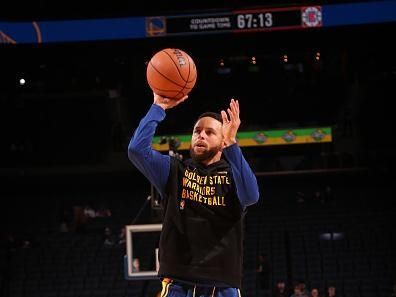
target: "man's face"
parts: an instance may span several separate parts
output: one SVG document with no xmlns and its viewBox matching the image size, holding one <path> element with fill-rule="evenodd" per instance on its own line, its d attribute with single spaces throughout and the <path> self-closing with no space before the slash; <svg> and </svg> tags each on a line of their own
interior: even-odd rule
<svg viewBox="0 0 396 297">
<path fill-rule="evenodd" d="M 223 147 L 222 123 L 211 117 L 203 117 L 197 121 L 194 127 L 191 144 L 190 151 L 191 158 L 199 162 L 212 159 L 216 154 L 220 154 Z"/>
<path fill-rule="evenodd" d="M 319 294 L 318 290 L 314 288 L 313 290 L 312 288 L 311 295 L 314 297 L 320 296 L 319 295 Z"/>
<path fill-rule="evenodd" d="M 277 286 L 279 287 L 277 288 L 284 289 L 285 287 L 285 283 L 283 282 L 278 282 Z"/>
<path fill-rule="evenodd" d="M 294 295 L 299 296 L 303 293 L 302 292 L 300 288 L 298 287 L 294 287 Z"/>
</svg>

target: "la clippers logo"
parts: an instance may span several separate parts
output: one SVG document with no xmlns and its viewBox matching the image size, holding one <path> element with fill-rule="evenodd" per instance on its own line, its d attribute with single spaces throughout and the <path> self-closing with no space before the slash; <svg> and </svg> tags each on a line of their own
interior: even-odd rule
<svg viewBox="0 0 396 297">
<path fill-rule="evenodd" d="M 306 7 L 302 8 L 302 18 L 303 26 L 306 27 L 318 27 L 322 26 L 322 15 L 321 8 L 320 6 L 316 6 L 314 7 Z"/>
</svg>

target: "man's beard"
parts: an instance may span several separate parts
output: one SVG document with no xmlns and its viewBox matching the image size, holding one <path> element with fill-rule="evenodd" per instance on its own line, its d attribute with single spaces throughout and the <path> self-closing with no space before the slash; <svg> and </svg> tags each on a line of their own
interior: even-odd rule
<svg viewBox="0 0 396 297">
<path fill-rule="evenodd" d="M 193 160 L 197 162 L 201 162 L 203 161 L 212 159 L 219 151 L 222 148 L 218 147 L 215 147 L 203 152 L 204 153 L 196 154 L 194 151 L 192 146 L 190 146 L 190 155 Z"/>
</svg>

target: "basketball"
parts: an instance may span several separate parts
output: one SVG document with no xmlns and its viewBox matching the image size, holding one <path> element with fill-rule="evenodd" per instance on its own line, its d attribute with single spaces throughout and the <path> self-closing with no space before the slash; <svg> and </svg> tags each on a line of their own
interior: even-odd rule
<svg viewBox="0 0 396 297">
<path fill-rule="evenodd" d="M 147 66 L 147 81 L 153 92 L 164 97 L 177 100 L 182 98 L 191 92 L 196 82 L 197 74 L 196 66 L 192 58 L 182 50 L 173 48 L 167 48 L 158 52 L 152 57 Z"/>
</svg>

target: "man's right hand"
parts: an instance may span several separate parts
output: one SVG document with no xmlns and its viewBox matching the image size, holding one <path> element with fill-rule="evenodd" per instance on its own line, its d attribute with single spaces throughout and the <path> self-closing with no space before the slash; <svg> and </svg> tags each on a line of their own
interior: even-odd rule
<svg viewBox="0 0 396 297">
<path fill-rule="evenodd" d="M 188 97 L 187 95 L 182 98 L 177 100 L 175 99 L 171 99 L 163 97 L 155 93 L 153 93 L 154 95 L 154 104 L 158 105 L 165 110 L 172 108 L 185 101 Z"/>
</svg>

